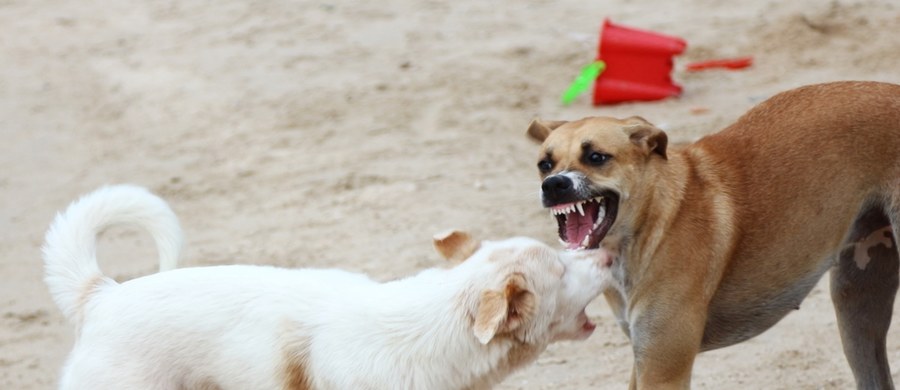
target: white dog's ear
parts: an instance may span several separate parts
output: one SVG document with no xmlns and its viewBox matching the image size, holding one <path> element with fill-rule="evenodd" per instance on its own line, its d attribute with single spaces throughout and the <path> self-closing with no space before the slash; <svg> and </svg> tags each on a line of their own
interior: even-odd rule
<svg viewBox="0 0 900 390">
<path fill-rule="evenodd" d="M 503 291 L 489 290 L 482 293 L 474 323 L 474 333 L 479 342 L 486 344 L 498 334 L 513 331 L 531 318 L 536 310 L 536 296 L 528 289 L 524 275 L 520 273 L 514 273 L 507 277 Z"/>
<path fill-rule="evenodd" d="M 624 129 L 632 142 L 640 147 L 647 153 L 653 152 L 667 160 L 667 155 L 666 151 L 668 142 L 666 133 L 641 117 L 637 116 L 633 116 L 625 119 L 627 125 Z"/>
<path fill-rule="evenodd" d="M 440 255 L 451 262 L 462 262 L 478 250 L 480 246 L 480 241 L 473 239 L 469 233 L 459 230 L 453 229 L 433 235 L 433 246 Z"/>
<path fill-rule="evenodd" d="M 566 123 L 569 123 L 566 121 L 543 121 L 536 118 L 530 124 L 527 131 L 527 135 L 533 140 L 541 144 L 549 135 L 552 131 Z"/>
</svg>

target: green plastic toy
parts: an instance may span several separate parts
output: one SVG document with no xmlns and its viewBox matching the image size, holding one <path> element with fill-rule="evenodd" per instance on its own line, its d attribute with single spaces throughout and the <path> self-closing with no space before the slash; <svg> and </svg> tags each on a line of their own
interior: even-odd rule
<svg viewBox="0 0 900 390">
<path fill-rule="evenodd" d="M 605 70 L 606 66 L 605 62 L 598 60 L 582 68 L 580 73 L 570 85 L 564 93 L 561 99 L 563 104 L 567 105 L 571 103 L 583 92 L 588 89 L 591 83 Z"/>
</svg>

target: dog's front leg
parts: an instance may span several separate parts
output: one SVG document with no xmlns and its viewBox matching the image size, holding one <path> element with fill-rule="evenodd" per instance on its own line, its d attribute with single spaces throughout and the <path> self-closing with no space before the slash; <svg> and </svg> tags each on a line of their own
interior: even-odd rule
<svg viewBox="0 0 900 390">
<path fill-rule="evenodd" d="M 632 317 L 631 334 L 634 356 L 634 364 L 630 388 L 635 390 L 658 389 L 689 389 L 694 358 L 699 353 L 706 319 L 706 306 L 696 302 L 672 302 L 667 300 L 648 307 Z"/>
</svg>

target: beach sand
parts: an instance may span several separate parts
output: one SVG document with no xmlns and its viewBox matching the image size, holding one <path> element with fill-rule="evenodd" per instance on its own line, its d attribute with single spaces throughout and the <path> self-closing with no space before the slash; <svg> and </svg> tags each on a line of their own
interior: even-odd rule
<svg viewBox="0 0 900 390">
<path fill-rule="evenodd" d="M 73 340 L 73 330 L 53 303 L 43 283 L 39 246 L 53 216 L 75 198 L 104 184 L 131 183 L 145 186 L 167 199 L 180 217 L 187 239 L 182 266 L 247 263 L 295 267 L 339 267 L 387 280 L 442 263 L 431 247 L 431 234 L 454 226 L 487 240 L 525 234 L 555 244 L 555 222 L 539 204 L 536 146 L 523 135 L 531 118 L 574 119 L 589 115 L 643 116 L 666 130 L 672 142 L 688 142 L 728 125 L 751 106 L 780 91 L 810 83 L 848 79 L 900 82 L 900 4 L 889 0 L 720 2 L 708 0 L 664 1 L 524 1 L 516 2 L 387 0 L 378 2 L 304 1 L 5 1 L 0 1 L 0 317 L 0 389 L 51 389 Z M 738 345 L 698 356 L 692 385 L 699 389 L 850 389 L 854 384 L 841 349 L 825 278 L 796 311 L 761 336 Z M 570 106 L 561 106 L 559 96 L 581 67 L 595 57 L 599 26 L 608 16 L 613 22 L 683 37 L 689 48 L 677 59 L 673 78 L 685 88 L 682 96 L 661 101 L 593 107 L 587 94 Z M 626 389 L 632 363 L 631 348 L 602 298 L 588 308 L 599 328 L 587 342 L 555 344 L 534 364 L 510 377 L 499 389 Z M 156 262 L 150 237 L 141 232 L 114 228 L 101 237 L 101 266 L 108 275 L 123 280 L 155 272 Z M 685 72 L 688 61 L 752 55 L 756 63 L 744 71 Z M 900 332 L 890 332 L 888 355 L 900 368 Z"/>
</svg>

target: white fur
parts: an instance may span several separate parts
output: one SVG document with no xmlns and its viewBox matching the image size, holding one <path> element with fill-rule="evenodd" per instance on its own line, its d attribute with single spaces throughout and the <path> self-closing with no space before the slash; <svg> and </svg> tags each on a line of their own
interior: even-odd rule
<svg viewBox="0 0 900 390">
<path fill-rule="evenodd" d="M 590 333 L 581 317 L 585 306 L 603 290 L 609 275 L 591 252 L 561 254 L 527 237 L 484 243 L 474 255 L 451 269 L 430 269 L 411 277 L 385 283 L 374 282 L 365 276 L 338 270 L 294 269 L 240 265 L 179 269 L 138 278 L 119 284 L 105 277 L 91 289 L 90 285 L 100 274 L 94 254 L 95 237 L 100 228 L 115 222 L 129 222 L 152 232 L 167 268 L 174 264 L 181 238 L 174 217 L 162 200 L 136 187 L 107 187 L 79 200 L 53 222 L 44 249 L 48 284 L 59 306 L 81 331 L 62 373 L 61 389 L 287 389 L 286 364 L 298 361 L 312 389 L 444 389 L 489 388 L 524 363 L 511 366 L 505 362 L 512 348 L 526 343 L 537 351 L 523 363 L 531 362 L 552 340 L 586 338 Z M 511 271 L 524 275 L 538 302 L 534 316 L 512 335 L 497 335 L 483 345 L 473 334 L 473 321 L 483 292 L 501 290 Z"/>
<path fill-rule="evenodd" d="M 182 244 L 182 233 L 177 218 L 166 203 L 143 188 L 129 185 L 120 185 L 111 187 L 104 187 L 72 203 L 64 213 L 57 215 L 45 237 L 45 242 L 42 248 L 46 282 L 55 301 L 67 318 L 76 323 L 80 322 L 76 317 L 80 309 L 79 295 L 95 278 L 102 277 L 96 258 L 96 234 L 113 225 L 136 225 L 149 232 L 156 243 L 160 259 L 160 272 L 176 268 Z"/>
</svg>

